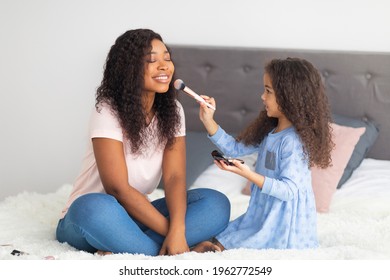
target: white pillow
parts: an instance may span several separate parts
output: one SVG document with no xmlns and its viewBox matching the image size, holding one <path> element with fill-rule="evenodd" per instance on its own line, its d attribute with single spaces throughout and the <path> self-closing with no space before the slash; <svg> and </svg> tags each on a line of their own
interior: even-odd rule
<svg viewBox="0 0 390 280">
<path fill-rule="evenodd" d="M 226 171 L 219 169 L 217 165 L 212 164 L 204 171 L 201 174 L 194 182 L 190 187 L 190 189 L 199 188 L 208 188 L 217 190 L 223 193 L 228 196 L 241 194 L 242 189 L 246 183 L 246 179 L 232 172 Z M 253 170 L 258 155 L 259 154 L 255 153 L 247 156 L 241 157 L 239 158 L 243 159 L 248 166 Z"/>
</svg>

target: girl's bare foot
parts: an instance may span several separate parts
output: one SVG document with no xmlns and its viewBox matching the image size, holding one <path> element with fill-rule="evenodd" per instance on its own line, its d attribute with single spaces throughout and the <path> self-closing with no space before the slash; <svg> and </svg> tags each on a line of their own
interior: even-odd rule
<svg viewBox="0 0 390 280">
<path fill-rule="evenodd" d="M 96 253 L 101 256 L 110 255 L 114 253 L 110 252 L 98 250 Z"/>
<path fill-rule="evenodd" d="M 221 248 L 215 244 L 209 241 L 204 241 L 194 246 L 191 250 L 192 251 L 200 253 L 209 252 L 221 252 Z"/>
</svg>

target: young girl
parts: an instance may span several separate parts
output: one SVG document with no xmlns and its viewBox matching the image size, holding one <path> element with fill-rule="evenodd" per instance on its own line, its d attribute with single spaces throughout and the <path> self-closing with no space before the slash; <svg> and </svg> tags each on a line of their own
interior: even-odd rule
<svg viewBox="0 0 390 280">
<path fill-rule="evenodd" d="M 264 83 L 264 91 L 261 96 L 264 106 L 258 117 L 235 139 L 224 131 L 213 119 L 214 112 L 201 104 L 200 117 L 213 143 L 225 154 L 232 157 L 237 157 L 258 152 L 258 158 L 254 172 L 246 165 L 234 160 L 234 166 L 227 165 L 222 161 L 214 161 L 221 169 L 235 173 L 251 181 L 251 196 L 247 211 L 228 225 L 224 231 L 216 236 L 213 243 L 206 241 L 196 247 L 197 252 L 238 248 L 248 248 L 263 249 L 267 248 L 284 249 L 296 249 L 313 248 L 318 246 L 316 223 L 316 208 L 312 188 L 310 167 L 315 165 L 324 168 L 331 164 L 330 152 L 333 148 L 330 129 L 331 115 L 320 74 L 310 62 L 297 58 L 274 59 L 265 66 Z M 215 99 L 203 96 L 207 101 L 215 106 Z"/>
<path fill-rule="evenodd" d="M 95 108 L 92 113 L 89 129 L 88 146 L 80 174 L 76 180 L 72 192 L 59 220 L 56 236 L 60 242 L 66 242 L 78 249 L 93 253 L 132 253 L 150 255 L 170 255 L 188 252 L 192 246 L 217 234 L 227 227 L 230 215 L 230 204 L 225 195 L 210 189 L 201 189 L 186 191 L 185 157 L 185 123 L 183 110 L 173 86 L 174 65 L 169 51 L 159 34 L 147 29 L 135 29 L 126 32 L 117 38 L 107 57 L 102 83 L 97 91 Z M 151 202 L 147 196 L 157 187 L 162 175 L 164 185 L 165 197 Z"/>
</svg>

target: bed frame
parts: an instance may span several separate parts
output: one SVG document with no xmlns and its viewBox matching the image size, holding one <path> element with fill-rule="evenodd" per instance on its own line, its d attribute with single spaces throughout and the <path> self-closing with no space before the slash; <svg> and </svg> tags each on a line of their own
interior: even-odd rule
<svg viewBox="0 0 390 280">
<path fill-rule="evenodd" d="M 379 128 L 379 136 L 367 157 L 378 159 L 390 160 L 390 53 L 296 50 L 198 46 L 174 45 L 170 46 L 176 69 L 176 77 L 182 79 L 188 87 L 200 94 L 205 94 L 216 98 L 218 105 L 217 121 L 230 133 L 237 133 L 256 117 L 263 105 L 259 98 L 263 88 L 262 81 L 263 69 L 266 62 L 273 58 L 285 58 L 289 56 L 304 58 L 313 63 L 321 71 L 330 103 L 333 112 L 341 115 L 372 120 Z M 179 97 L 186 111 L 186 123 L 188 131 L 205 131 L 198 117 L 198 104 L 188 97 Z"/>
</svg>

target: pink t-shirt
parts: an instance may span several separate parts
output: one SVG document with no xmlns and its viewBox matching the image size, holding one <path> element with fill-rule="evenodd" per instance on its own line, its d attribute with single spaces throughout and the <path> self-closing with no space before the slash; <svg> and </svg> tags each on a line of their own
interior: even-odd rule
<svg viewBox="0 0 390 280">
<path fill-rule="evenodd" d="M 105 193 L 105 191 L 99 175 L 93 150 L 91 138 L 101 137 L 113 139 L 124 142 L 124 135 L 118 119 L 111 111 L 108 105 L 103 105 L 99 113 L 94 109 L 90 120 L 89 129 L 89 139 L 86 153 L 83 159 L 81 171 L 74 184 L 73 188 L 66 206 L 62 213 L 62 217 L 64 217 L 69 207 L 74 200 L 83 194 L 92 193 Z M 132 154 L 128 144 L 124 143 L 125 157 L 128 173 L 128 181 L 130 185 L 140 191 L 141 193 L 148 194 L 155 190 L 158 185 L 162 175 L 162 163 L 165 144 L 161 145 L 156 135 L 157 127 L 157 118 L 154 117 L 148 128 L 151 132 L 146 133 L 148 138 L 147 143 L 147 147 L 143 147 L 142 154 Z M 185 136 L 185 120 L 184 111 L 182 106 L 177 100 L 181 119 L 181 128 L 175 137 Z"/>
</svg>

